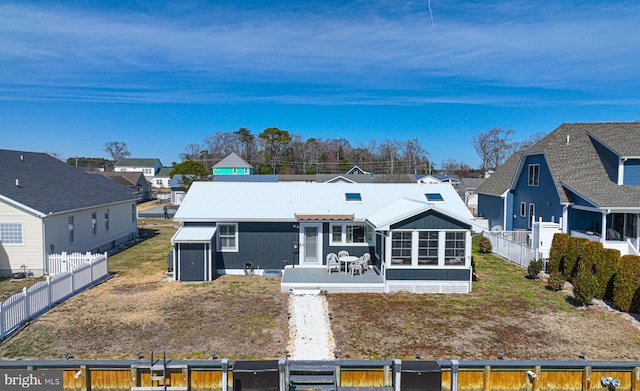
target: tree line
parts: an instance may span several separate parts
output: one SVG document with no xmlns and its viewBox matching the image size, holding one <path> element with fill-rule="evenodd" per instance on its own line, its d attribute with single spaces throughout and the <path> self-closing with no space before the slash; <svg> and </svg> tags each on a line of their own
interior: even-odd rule
<svg viewBox="0 0 640 391">
<path fill-rule="evenodd" d="M 246 128 L 241 128 L 236 131 L 217 131 L 205 138 L 202 143 L 186 145 L 180 156 L 183 161 L 192 161 L 201 163 L 209 173 L 213 166 L 231 153 L 235 153 L 252 165 L 259 174 L 304 174 L 337 173 L 346 171 L 356 165 L 363 170 L 379 174 L 401 175 L 406 174 L 426 174 L 435 173 L 454 174 L 464 177 L 473 175 L 480 176 L 488 171 L 494 171 L 515 152 L 529 148 L 543 137 L 544 133 L 535 133 L 524 141 L 519 142 L 511 140 L 516 131 L 510 129 L 494 128 L 474 135 L 470 142 L 482 162 L 480 167 L 473 168 L 467 164 L 453 159 L 444 160 L 439 167 L 434 164 L 420 139 L 416 137 L 403 141 L 393 139 L 371 140 L 367 143 L 358 143 L 354 146 L 346 138 L 311 138 L 305 139 L 301 136 L 276 127 L 270 127 L 256 135 Z M 113 163 L 123 158 L 131 156 L 126 143 L 119 141 L 111 141 L 104 144 L 104 150 L 111 158 Z M 70 158 L 66 162 L 84 167 L 89 165 L 112 166 L 108 160 L 100 158 Z"/>
</svg>

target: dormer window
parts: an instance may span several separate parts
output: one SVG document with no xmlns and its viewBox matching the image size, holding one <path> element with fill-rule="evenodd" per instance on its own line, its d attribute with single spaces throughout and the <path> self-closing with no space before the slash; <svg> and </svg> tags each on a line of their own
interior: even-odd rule
<svg viewBox="0 0 640 391">
<path fill-rule="evenodd" d="M 345 200 L 348 202 L 362 202 L 362 200 L 361 193 L 345 193 Z"/>
<path fill-rule="evenodd" d="M 528 168 L 528 186 L 538 186 L 539 182 L 539 164 L 530 164 Z"/>
<path fill-rule="evenodd" d="M 426 193 L 425 196 L 426 200 L 430 202 L 439 202 L 444 201 L 443 196 L 439 193 Z"/>
</svg>

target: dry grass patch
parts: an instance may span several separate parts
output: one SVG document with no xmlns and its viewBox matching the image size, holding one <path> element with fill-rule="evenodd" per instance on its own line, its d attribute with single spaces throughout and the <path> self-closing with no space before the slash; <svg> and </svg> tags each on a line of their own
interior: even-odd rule
<svg viewBox="0 0 640 391">
<path fill-rule="evenodd" d="M 478 360 L 495 359 L 503 352 L 505 359 L 576 360 L 581 352 L 586 351 L 590 360 L 640 360 L 640 332 L 625 319 L 598 307 L 578 308 L 569 296 L 547 290 L 540 282 L 526 279 L 526 271 L 492 256 L 480 256 L 478 260 L 479 282 L 474 283 L 474 291 L 471 295 L 347 294 L 328 295 L 328 304 L 333 315 L 332 328 L 342 358 L 365 359 L 413 358 L 419 352 L 424 359 L 447 359 Z"/>
</svg>

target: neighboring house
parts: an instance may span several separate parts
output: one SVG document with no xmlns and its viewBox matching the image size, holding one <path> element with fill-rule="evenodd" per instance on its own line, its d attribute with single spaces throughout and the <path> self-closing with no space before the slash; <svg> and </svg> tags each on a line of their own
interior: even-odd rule
<svg viewBox="0 0 640 391">
<path fill-rule="evenodd" d="M 296 272 L 326 268 L 326 254 L 347 250 L 353 255 L 370 254 L 375 276 L 380 278 L 371 286 L 381 291 L 407 290 L 437 292 L 471 292 L 471 232 L 473 217 L 451 185 L 391 184 L 374 184 L 195 182 L 173 218 L 182 225 L 173 238 L 175 276 L 178 281 L 211 280 L 218 274 L 241 274 L 249 261 L 258 270 L 285 269 L 284 281 L 294 265 Z"/>
<path fill-rule="evenodd" d="M 453 185 L 453 186 L 457 186 L 460 182 L 460 178 L 456 175 L 436 174 L 430 174 L 426 175 L 418 175 L 416 178 L 418 183 L 430 184 L 439 183 L 449 183 Z"/>
<path fill-rule="evenodd" d="M 605 247 L 618 249 L 623 254 L 637 254 L 640 243 L 640 123 L 573 123 L 563 124 L 527 150 L 514 154 L 478 188 L 478 215 L 489 219 L 489 226 L 496 230 L 530 230 L 534 220 L 538 221 L 559 223 L 563 232 L 601 242 Z"/>
<path fill-rule="evenodd" d="M 213 166 L 213 175 L 252 175 L 254 171 L 253 167 L 248 163 L 236 154 L 232 152 L 232 153 Z"/>
<path fill-rule="evenodd" d="M 478 215 L 477 214 L 478 200 L 477 188 L 485 181 L 485 178 L 461 178 L 457 190 L 466 205 L 474 216 Z"/>
<path fill-rule="evenodd" d="M 174 167 L 162 167 L 155 175 L 152 180 L 152 187 L 156 189 L 170 189 L 170 173 Z"/>
<path fill-rule="evenodd" d="M 170 202 L 174 205 L 180 205 L 182 202 L 186 193 L 185 188 L 182 182 L 183 178 L 191 178 L 196 175 L 190 174 L 175 174 L 170 181 Z"/>
<path fill-rule="evenodd" d="M 362 170 L 361 168 L 356 165 L 353 167 L 344 174 L 349 175 L 364 175 L 368 176 L 373 177 L 373 174 L 370 172 Z"/>
<path fill-rule="evenodd" d="M 124 158 L 117 161 L 114 167 L 114 171 L 119 172 L 142 172 L 148 181 L 152 182 L 153 178 L 163 166 L 159 159 L 155 158 Z"/>
<path fill-rule="evenodd" d="M 44 153 L 40 153 L 0 150 L 0 257 L 0 275 L 9 276 L 15 272 L 27 270 L 37 277 L 47 273 L 47 257 L 48 253 L 75 252 L 101 252 L 137 237 L 137 195 L 132 193 L 131 189 L 101 175 L 88 174 Z"/>
<path fill-rule="evenodd" d="M 139 202 L 144 202 L 152 199 L 151 188 L 150 184 L 141 172 L 125 172 L 103 171 L 96 172 L 92 171 L 85 171 L 90 174 L 99 174 L 115 181 L 131 189 L 135 195 L 139 197 Z"/>
</svg>

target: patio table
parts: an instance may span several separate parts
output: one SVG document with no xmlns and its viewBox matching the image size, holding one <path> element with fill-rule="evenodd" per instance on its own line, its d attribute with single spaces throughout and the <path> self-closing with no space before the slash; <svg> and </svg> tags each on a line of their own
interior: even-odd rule
<svg viewBox="0 0 640 391">
<path fill-rule="evenodd" d="M 344 263 L 345 269 L 345 274 L 348 274 L 348 268 L 349 264 L 354 262 L 358 260 L 359 258 L 356 256 L 345 256 L 341 257 L 337 260 L 341 263 Z"/>
</svg>

